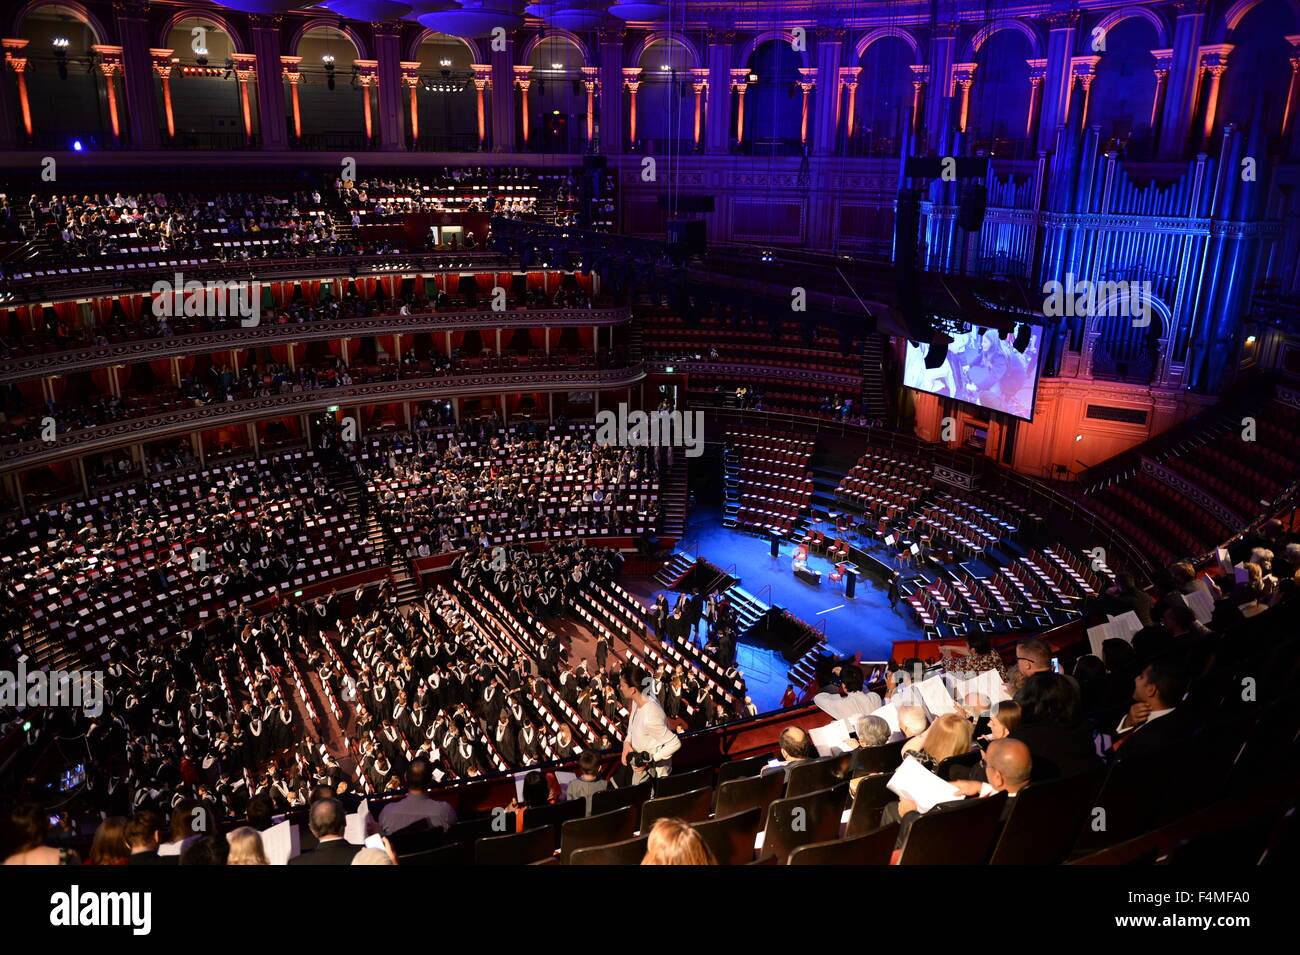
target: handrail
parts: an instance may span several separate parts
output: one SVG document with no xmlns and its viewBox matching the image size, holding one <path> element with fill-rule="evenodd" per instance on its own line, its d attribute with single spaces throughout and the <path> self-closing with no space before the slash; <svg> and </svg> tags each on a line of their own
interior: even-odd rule
<svg viewBox="0 0 1300 955">
<path fill-rule="evenodd" d="M 50 442 L 39 440 L 0 447 L 0 472 L 29 467 L 66 457 L 81 455 L 205 428 L 251 421 L 266 417 L 317 412 L 334 405 L 356 405 L 396 399 L 413 400 L 527 390 L 534 391 L 563 391 L 586 387 L 613 388 L 632 386 L 644 378 L 644 371 L 638 364 L 616 369 L 583 369 L 466 375 L 372 383 L 334 388 L 317 388 L 299 392 L 203 405 L 144 418 L 128 419 L 96 427 L 66 432 Z"/>
<path fill-rule="evenodd" d="M 60 352 L 45 352 L 0 362 L 0 383 L 81 371 L 104 366 L 233 349 L 243 349 L 279 343 L 292 343 L 366 336 L 505 327 L 581 327 L 625 324 L 631 321 L 631 310 L 623 305 L 597 308 L 557 309 L 466 310 L 378 316 L 287 324 L 263 324 L 165 337 L 144 338 Z"/>
</svg>

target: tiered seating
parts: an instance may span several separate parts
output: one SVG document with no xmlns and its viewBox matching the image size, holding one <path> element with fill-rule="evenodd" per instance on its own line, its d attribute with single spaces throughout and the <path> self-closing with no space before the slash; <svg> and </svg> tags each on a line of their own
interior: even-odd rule
<svg viewBox="0 0 1300 955">
<path fill-rule="evenodd" d="M 647 355 L 664 360 L 689 360 L 695 357 L 726 363 L 797 368 L 847 375 L 861 375 L 860 343 L 854 343 L 852 354 L 844 354 L 837 336 L 826 334 L 826 328 L 808 344 L 794 345 L 803 339 L 802 325 L 787 321 L 772 331 L 762 331 L 738 326 L 718 317 L 705 316 L 694 326 L 687 325 L 681 317 L 658 310 L 646 310 L 643 328 L 643 348 Z"/>
<path fill-rule="evenodd" d="M 811 499 L 814 484 L 808 468 L 815 442 L 758 432 L 729 432 L 727 436 L 731 464 L 734 468 L 729 476 L 737 490 L 737 509 L 735 520 L 738 525 L 786 535 L 792 530 Z"/>
<path fill-rule="evenodd" d="M 918 457 L 901 452 L 878 450 L 867 451 L 840 481 L 837 489 L 838 499 L 892 522 L 908 512 L 930 486 L 932 467 Z"/>
<path fill-rule="evenodd" d="M 118 534 L 110 556 L 92 556 L 88 544 L 73 545 L 70 553 L 85 565 L 70 574 L 57 572 L 45 562 L 57 538 L 45 521 L 29 517 L 19 521 L 19 532 L 28 538 L 24 550 L 0 556 L 0 569 L 13 580 L 22 605 L 30 608 L 32 630 L 63 646 L 91 649 L 98 660 L 138 626 L 148 627 L 151 639 L 162 639 L 215 613 L 218 607 L 235 608 L 245 599 L 261 600 L 280 590 L 295 589 L 339 575 L 378 567 L 380 560 L 338 496 L 314 483 L 315 456 L 309 451 L 245 462 L 235 467 L 164 477 L 145 487 L 135 487 L 66 507 L 66 518 L 80 527 L 98 527 L 103 515 L 128 513 L 135 508 L 151 519 L 134 536 Z M 223 586 L 213 578 L 223 562 L 254 561 L 270 555 L 222 550 L 234 538 L 213 532 L 207 510 L 209 503 L 229 508 L 220 517 L 251 533 L 283 535 L 283 552 L 294 555 L 285 565 L 273 560 L 261 577 L 236 575 Z M 277 497 L 265 498 L 259 490 L 259 474 L 272 469 L 284 480 Z M 150 497 L 162 502 L 156 513 L 145 506 Z"/>
</svg>

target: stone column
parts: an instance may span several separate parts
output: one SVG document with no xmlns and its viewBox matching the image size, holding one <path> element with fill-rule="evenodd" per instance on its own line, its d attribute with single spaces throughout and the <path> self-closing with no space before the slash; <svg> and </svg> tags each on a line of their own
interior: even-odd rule
<svg viewBox="0 0 1300 955">
<path fill-rule="evenodd" d="M 527 65 L 515 65 L 513 69 L 515 76 L 515 81 L 520 91 L 521 116 L 522 120 L 522 144 L 524 152 L 528 150 L 530 137 L 530 114 L 529 91 L 531 84 L 530 74 L 532 67 Z"/>
<path fill-rule="evenodd" d="M 121 119 L 115 79 L 122 72 L 122 47 L 98 44 L 92 46 L 92 50 L 100 55 L 99 67 L 104 77 L 111 130 L 115 143 L 121 144 Z"/>
<path fill-rule="evenodd" d="M 706 108 L 704 141 L 706 154 L 726 154 L 729 150 L 729 138 L 731 87 L 731 61 L 734 33 L 709 31 L 708 40 L 708 99 Z"/>
<path fill-rule="evenodd" d="M 283 76 L 290 84 L 292 129 L 292 135 L 295 141 L 301 140 L 302 134 L 301 109 L 300 105 L 299 88 L 302 78 L 302 74 L 299 69 L 302 60 L 302 56 L 280 56 L 283 67 Z"/>
<path fill-rule="evenodd" d="M 744 98 L 748 83 L 749 71 L 748 67 L 731 68 L 731 83 L 737 94 L 737 104 L 735 134 L 735 141 L 738 146 L 743 143 L 744 131 Z"/>
<path fill-rule="evenodd" d="M 815 116 L 813 124 L 813 154 L 818 155 L 830 155 L 835 154 L 838 140 L 842 89 L 840 69 L 846 32 L 842 29 L 818 29 L 816 36 L 816 69 L 814 73 L 815 80 L 805 79 L 806 82 L 820 81 L 815 101 Z"/>
<path fill-rule="evenodd" d="M 385 22 L 373 26 L 376 58 L 375 82 L 378 94 L 379 148 L 384 151 L 404 151 L 405 147 L 402 117 L 403 107 L 403 64 L 401 60 L 400 41 L 401 24 Z"/>
<path fill-rule="evenodd" d="M 170 78 L 175 67 L 179 62 L 179 58 L 173 56 L 174 51 L 170 49 L 151 48 L 150 52 L 153 64 L 153 68 L 160 80 L 163 97 L 164 114 L 167 130 L 168 141 L 172 142 L 175 138 L 175 128 L 174 113 L 170 88 Z"/>
<path fill-rule="evenodd" d="M 285 150 L 289 147 L 284 100 L 284 72 L 280 51 L 280 16 L 251 15 L 249 19 L 252 35 L 257 81 L 259 127 L 262 150 Z"/>
<path fill-rule="evenodd" d="M 254 80 L 256 73 L 256 57 L 252 54 L 242 54 L 236 53 L 231 55 L 236 65 L 236 75 L 239 93 L 246 140 L 246 144 L 251 145 L 254 126 L 249 91 L 249 84 Z"/>
<path fill-rule="evenodd" d="M 119 39 L 122 45 L 121 66 L 131 147 L 137 149 L 157 149 L 160 143 L 154 98 L 153 61 L 148 44 L 147 5 L 136 0 L 117 0 L 113 5 Z"/>
<path fill-rule="evenodd" d="M 1159 157 L 1169 159 L 1181 157 L 1186 148 L 1196 104 L 1196 94 L 1200 70 L 1199 43 L 1204 24 L 1206 0 L 1180 0 L 1172 6 L 1176 12 L 1173 47 L 1170 52 L 1170 63 L 1159 140 L 1160 144 Z"/>
<path fill-rule="evenodd" d="M 515 81 L 513 67 L 513 41 L 505 43 L 505 49 L 491 52 L 491 111 L 492 147 L 494 152 L 514 152 L 516 143 L 515 120 Z"/>
<path fill-rule="evenodd" d="M 637 94 L 640 83 L 641 67 L 624 67 L 622 71 L 624 83 L 629 92 L 629 113 L 628 142 L 634 149 L 638 140 L 637 131 Z"/>
<path fill-rule="evenodd" d="M 1208 148 L 1214 132 L 1222 76 L 1226 71 L 1233 46 L 1228 43 L 1201 47 L 1200 54 L 1206 78 L 1204 85 L 1204 121 L 1201 137 L 1203 148 Z"/>
<path fill-rule="evenodd" d="M 1044 75 L 1043 92 L 1038 129 L 1038 142 L 1036 147 L 1040 150 L 1050 148 L 1055 135 L 1056 127 L 1067 122 L 1072 85 L 1072 53 L 1076 41 L 1079 17 L 1077 11 L 1050 14 L 1047 19 L 1049 32 L 1047 47 L 1047 56 L 1043 64 Z"/>
<path fill-rule="evenodd" d="M 491 85 L 492 67 L 488 64 L 470 64 L 474 74 L 473 80 L 476 96 L 476 105 L 478 144 L 480 151 L 486 150 L 488 131 L 486 94 Z"/>
</svg>

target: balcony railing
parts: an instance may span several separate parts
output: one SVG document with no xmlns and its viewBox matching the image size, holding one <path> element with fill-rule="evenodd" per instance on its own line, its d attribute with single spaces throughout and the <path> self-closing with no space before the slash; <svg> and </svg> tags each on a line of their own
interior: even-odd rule
<svg viewBox="0 0 1300 955">
<path fill-rule="evenodd" d="M 489 310 L 423 313 L 321 321 L 308 323 L 260 325 L 248 328 L 235 328 L 168 337 L 139 339 L 66 351 L 35 354 L 0 363 L 0 384 L 41 377 L 68 374 L 113 364 L 126 364 L 172 357 L 301 342 L 425 332 L 447 332 L 479 328 L 586 327 L 625 324 L 632 318 L 628 307 L 584 309 L 514 309 L 500 312 Z"/>
<path fill-rule="evenodd" d="M 635 385 L 645 377 L 644 367 L 636 364 L 614 369 L 583 368 L 453 376 L 370 383 L 336 388 L 320 388 L 278 395 L 204 405 L 65 432 L 52 441 L 38 440 L 0 447 L 0 472 L 22 469 L 71 456 L 77 456 L 212 428 L 217 428 L 262 419 L 319 412 L 334 406 L 351 406 L 398 401 L 413 401 L 503 393 L 617 389 Z"/>
</svg>

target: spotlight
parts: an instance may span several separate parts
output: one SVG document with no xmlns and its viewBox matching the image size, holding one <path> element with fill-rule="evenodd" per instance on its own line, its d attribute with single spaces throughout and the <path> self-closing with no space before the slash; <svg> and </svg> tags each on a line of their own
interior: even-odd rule
<svg viewBox="0 0 1300 955">
<path fill-rule="evenodd" d="M 442 58 L 439 62 L 440 67 L 445 68 L 450 68 L 452 65 L 452 60 L 449 58 Z"/>
<path fill-rule="evenodd" d="M 61 80 L 66 80 L 68 77 L 67 58 L 67 49 L 69 45 L 69 40 L 65 37 L 60 36 L 53 38 L 51 42 L 56 60 L 58 73 Z"/>
<path fill-rule="evenodd" d="M 83 146 L 82 142 L 78 139 L 73 141 L 72 146 L 73 151 L 79 152 L 83 151 Z"/>
<path fill-rule="evenodd" d="M 555 71 L 562 71 L 564 67 L 562 63 L 558 62 L 551 62 L 551 69 Z"/>
<path fill-rule="evenodd" d="M 322 54 L 322 60 L 327 77 L 327 88 L 332 91 L 336 88 L 335 77 L 335 59 L 334 55 L 330 53 Z"/>
</svg>

